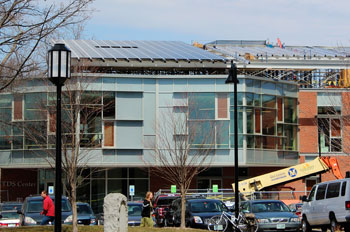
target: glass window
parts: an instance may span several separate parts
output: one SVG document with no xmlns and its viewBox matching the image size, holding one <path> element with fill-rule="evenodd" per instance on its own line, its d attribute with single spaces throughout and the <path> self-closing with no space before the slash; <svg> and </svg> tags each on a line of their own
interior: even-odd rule
<svg viewBox="0 0 350 232">
<path fill-rule="evenodd" d="M 46 93 L 28 93 L 24 95 L 24 118 L 27 120 L 35 120 L 46 119 L 47 115 L 46 111 L 46 107 L 47 103 L 46 104 L 47 98 Z"/>
<path fill-rule="evenodd" d="M 342 183 L 341 196 L 345 196 L 346 190 L 346 183 L 348 182 L 345 181 L 343 182 Z"/>
<path fill-rule="evenodd" d="M 243 133 L 243 107 L 238 107 L 238 111 L 237 115 L 238 121 L 238 133 Z M 234 133 L 234 107 L 231 107 L 230 112 L 230 133 Z"/>
<path fill-rule="evenodd" d="M 261 107 L 261 95 L 259 94 L 254 94 L 254 106 Z"/>
<path fill-rule="evenodd" d="M 112 168 L 114 169 L 110 169 L 106 170 L 108 171 L 108 178 L 127 178 L 127 168 Z"/>
<path fill-rule="evenodd" d="M 206 121 L 190 121 L 189 124 L 189 142 L 193 148 L 208 148 L 213 146 L 215 141 L 214 136 L 215 126 L 214 122 Z"/>
<path fill-rule="evenodd" d="M 106 119 L 115 119 L 115 93 L 113 92 L 104 92 L 103 95 L 103 118 Z"/>
<path fill-rule="evenodd" d="M 263 139 L 263 149 L 275 149 L 276 147 L 275 137 L 268 136 L 264 136 L 262 137 Z"/>
<path fill-rule="evenodd" d="M 247 93 L 245 94 L 246 98 L 246 105 L 249 106 L 254 106 L 254 94 L 252 93 Z"/>
<path fill-rule="evenodd" d="M 276 97 L 271 95 L 262 95 L 262 106 L 266 108 L 276 108 Z"/>
<path fill-rule="evenodd" d="M 243 105 L 243 101 L 244 93 L 240 92 L 238 92 L 237 95 L 237 104 L 238 106 L 242 106 Z M 234 106 L 234 94 L 232 93 L 230 93 L 230 106 Z"/>
<path fill-rule="evenodd" d="M 265 135 L 275 135 L 276 119 L 276 110 L 272 109 L 263 109 L 262 114 L 262 133 Z"/>
<path fill-rule="evenodd" d="M 261 148 L 262 138 L 262 136 L 255 136 L 255 148 Z"/>
<path fill-rule="evenodd" d="M 269 82 L 262 82 L 262 88 L 268 90 L 275 90 L 276 88 L 276 87 L 275 83 Z"/>
<path fill-rule="evenodd" d="M 341 113 L 341 106 L 318 106 L 318 114 L 327 115 L 340 115 Z"/>
<path fill-rule="evenodd" d="M 104 198 L 106 195 L 105 189 L 106 189 L 105 183 L 105 179 L 94 179 L 92 180 L 91 193 L 91 206 L 94 212 L 97 213 L 102 213 L 103 211 L 103 206 Z"/>
<path fill-rule="evenodd" d="M 217 121 L 216 124 L 216 142 L 217 148 L 229 148 L 229 121 Z"/>
<path fill-rule="evenodd" d="M 254 112 L 254 108 L 248 107 L 246 107 L 246 111 L 247 123 L 247 133 L 250 134 L 254 133 L 254 116 L 255 118 Z"/>
<path fill-rule="evenodd" d="M 238 146 L 239 148 L 243 148 L 243 141 L 244 137 L 243 134 L 238 134 Z M 231 134 L 230 136 L 231 148 L 234 148 L 235 146 L 234 138 L 235 138 L 234 134 Z"/>
<path fill-rule="evenodd" d="M 215 93 L 193 93 L 188 96 L 189 98 L 189 118 L 192 119 L 215 119 Z"/>
<path fill-rule="evenodd" d="M 338 197 L 340 192 L 340 182 L 335 182 L 337 183 L 332 183 L 328 184 L 327 192 L 326 194 L 326 198 L 331 198 Z"/>
<path fill-rule="evenodd" d="M 297 149 L 297 126 L 295 125 L 284 125 L 285 135 L 285 149 L 288 150 L 296 151 Z"/>
<path fill-rule="evenodd" d="M 291 98 L 284 98 L 284 121 L 288 123 L 297 123 L 297 99 Z"/>
<path fill-rule="evenodd" d="M 248 135 L 250 136 L 246 136 L 247 144 L 247 148 L 254 148 L 255 146 L 254 140 L 254 136 L 252 135 Z"/>
<path fill-rule="evenodd" d="M 3 108 L 3 107 L 7 108 L 11 108 L 12 106 L 12 96 L 10 95 L 1 95 L 0 98 L 0 107 Z"/>
<path fill-rule="evenodd" d="M 148 178 L 148 169 L 134 168 L 129 168 L 129 178 Z"/>
<path fill-rule="evenodd" d="M 81 96 L 81 104 L 96 105 L 96 104 L 98 105 L 102 104 L 102 92 L 98 91 L 84 91 Z"/>
<path fill-rule="evenodd" d="M 47 143 L 47 125 L 46 121 L 30 121 L 25 123 L 25 125 L 26 131 L 30 131 L 30 133 L 26 133 L 25 138 L 25 149 L 29 149 L 46 147 Z"/>
<path fill-rule="evenodd" d="M 316 196 L 316 200 L 320 200 L 324 199 L 327 186 L 327 184 L 321 184 L 323 185 L 319 185 L 317 191 Z"/>
<path fill-rule="evenodd" d="M 316 186 L 314 186 L 310 192 L 308 197 L 308 201 L 313 201 L 315 196 Z"/>
</svg>

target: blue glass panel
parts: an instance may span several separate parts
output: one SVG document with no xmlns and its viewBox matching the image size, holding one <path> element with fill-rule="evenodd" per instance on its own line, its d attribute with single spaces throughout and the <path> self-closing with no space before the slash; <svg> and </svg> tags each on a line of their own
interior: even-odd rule
<svg viewBox="0 0 350 232">
<path fill-rule="evenodd" d="M 192 119 L 215 119 L 215 93 L 193 93 L 188 96 L 189 98 L 189 114 L 190 114 L 189 118 Z"/>
</svg>

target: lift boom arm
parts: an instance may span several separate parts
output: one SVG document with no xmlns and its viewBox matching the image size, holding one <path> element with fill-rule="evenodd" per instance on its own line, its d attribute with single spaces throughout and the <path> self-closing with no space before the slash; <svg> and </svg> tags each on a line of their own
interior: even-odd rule
<svg viewBox="0 0 350 232">
<path fill-rule="evenodd" d="M 296 165 L 276 171 L 255 177 L 241 181 L 239 183 L 239 191 L 244 194 L 246 193 L 250 193 L 261 190 L 263 188 L 287 182 L 293 181 L 297 179 L 311 175 L 328 171 L 331 169 L 333 173 L 337 179 L 342 179 L 344 178 L 340 172 L 338 163 L 335 157 L 318 157 L 312 161 Z M 235 189 L 232 183 L 233 190 Z"/>
</svg>

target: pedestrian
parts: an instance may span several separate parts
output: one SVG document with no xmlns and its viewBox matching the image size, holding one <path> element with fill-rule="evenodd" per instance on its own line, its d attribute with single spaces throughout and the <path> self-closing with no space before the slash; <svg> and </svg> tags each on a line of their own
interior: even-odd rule
<svg viewBox="0 0 350 232">
<path fill-rule="evenodd" d="M 152 201 L 153 196 L 152 192 L 147 192 L 143 204 L 142 211 L 141 227 L 153 227 L 154 223 L 153 224 L 152 214 L 153 210 Z"/>
<path fill-rule="evenodd" d="M 43 202 L 43 211 L 39 214 L 44 215 L 44 216 L 42 220 L 40 225 L 45 225 L 49 223 L 50 222 L 54 223 L 55 215 L 55 208 L 54 204 L 52 200 L 45 190 L 44 189 L 41 193 L 42 198 L 44 199 Z"/>
</svg>

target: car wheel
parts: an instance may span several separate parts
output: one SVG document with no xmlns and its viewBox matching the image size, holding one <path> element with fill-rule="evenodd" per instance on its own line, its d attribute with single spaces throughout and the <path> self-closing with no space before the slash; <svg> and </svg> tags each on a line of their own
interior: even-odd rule
<svg viewBox="0 0 350 232">
<path fill-rule="evenodd" d="M 302 231 L 305 232 L 311 232 L 311 228 L 305 216 L 302 220 Z"/>
<path fill-rule="evenodd" d="M 339 229 L 338 226 L 337 222 L 334 216 L 333 215 L 330 219 L 330 228 L 331 232 L 334 232 L 338 230 Z"/>
<path fill-rule="evenodd" d="M 323 232 L 327 232 L 328 228 L 326 226 L 322 226 L 324 227 L 321 227 L 321 231 Z"/>
<path fill-rule="evenodd" d="M 350 224 L 348 223 L 346 223 L 344 227 L 344 231 L 346 232 L 350 232 Z"/>
</svg>

